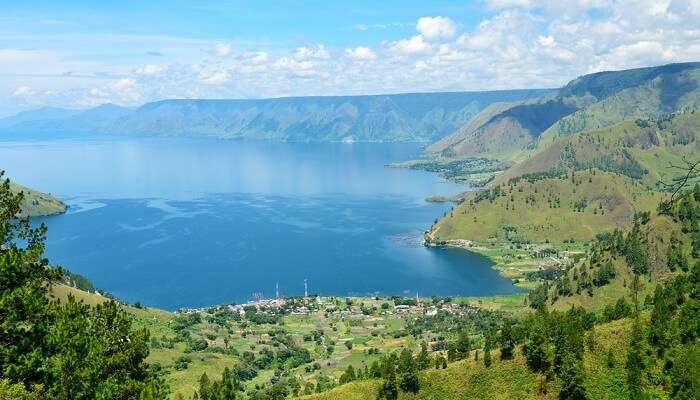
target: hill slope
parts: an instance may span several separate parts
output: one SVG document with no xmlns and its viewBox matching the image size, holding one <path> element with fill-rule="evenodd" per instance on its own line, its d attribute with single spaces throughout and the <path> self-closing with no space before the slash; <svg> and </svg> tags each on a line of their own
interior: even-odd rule
<svg viewBox="0 0 700 400">
<path fill-rule="evenodd" d="M 559 137 L 614 125 L 630 118 L 658 117 L 669 113 L 697 108 L 700 103 L 700 63 L 686 63 L 619 71 L 601 72 L 577 78 L 552 95 L 509 105 L 500 110 L 486 109 L 462 128 L 427 150 L 432 153 L 444 157 L 459 157 L 481 155 L 489 155 L 499 159 L 518 159 L 524 149 L 538 147 L 542 148 Z"/>
<path fill-rule="evenodd" d="M 527 368 L 521 349 L 517 349 L 514 360 L 497 361 L 489 368 L 484 367 L 483 362 L 476 362 L 473 358 L 449 364 L 446 369 L 434 369 L 423 372 L 420 377 L 421 384 L 419 392 L 414 395 L 404 392 L 399 393 L 398 400 L 504 399 L 555 399 L 560 389 L 557 382 L 548 382 L 544 394 L 539 391 L 540 381 L 538 376 Z M 628 348 L 632 322 L 630 319 L 623 319 L 595 326 L 595 346 L 586 348 L 583 355 L 584 386 L 589 398 L 628 399 L 629 395 L 623 358 Z M 379 383 L 373 380 L 352 382 L 323 393 L 300 397 L 304 400 L 373 400 L 377 398 Z M 613 365 L 609 365 L 608 350 L 614 351 Z"/>
<path fill-rule="evenodd" d="M 22 212 L 20 216 L 25 217 L 34 217 L 51 215 L 63 213 L 67 210 L 67 206 L 62 202 L 49 194 L 37 191 L 14 183 L 10 183 L 11 190 L 16 193 L 20 191 L 25 193 L 21 206 Z"/>
<path fill-rule="evenodd" d="M 587 171 L 526 176 L 479 192 L 471 192 L 466 194 L 462 203 L 435 224 L 427 235 L 428 240 L 435 243 L 454 240 L 469 240 L 481 244 L 494 243 L 505 244 L 510 242 L 559 243 L 573 239 L 577 241 L 586 241 L 594 238 L 597 233 L 608 231 L 618 227 L 629 227 L 635 211 L 653 210 L 660 199 L 659 195 L 632 179 L 618 174 L 595 170 Z"/>
<path fill-rule="evenodd" d="M 515 165 L 496 179 L 495 184 L 503 183 L 514 177 L 542 171 L 560 170 L 568 168 L 579 170 L 593 168 L 620 173 L 641 181 L 654 188 L 660 180 L 668 179 L 668 175 L 674 171 L 669 169 L 669 164 L 680 164 L 683 157 L 692 157 L 700 153 L 700 112 L 689 112 L 652 120 L 629 120 L 610 127 L 559 138 L 544 148 L 537 151 L 525 160 Z"/>
</svg>

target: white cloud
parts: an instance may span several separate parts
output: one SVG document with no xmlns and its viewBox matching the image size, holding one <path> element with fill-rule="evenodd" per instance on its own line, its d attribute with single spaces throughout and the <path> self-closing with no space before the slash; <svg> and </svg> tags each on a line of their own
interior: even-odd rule
<svg viewBox="0 0 700 400">
<path fill-rule="evenodd" d="M 436 17 L 423 17 L 419 19 L 416 26 L 416 30 L 427 40 L 431 41 L 453 37 L 456 31 L 456 25 L 450 18 L 438 16 Z"/>
<path fill-rule="evenodd" d="M 12 94 L 13 97 L 19 97 L 24 98 L 29 97 L 35 94 L 35 91 L 29 86 L 20 86 L 15 89 Z"/>
<path fill-rule="evenodd" d="M 319 59 L 324 60 L 330 58 L 330 54 L 323 44 L 317 44 L 319 45 L 308 47 L 300 47 L 295 50 L 294 57 L 295 59 L 300 61 L 312 59 Z"/>
<path fill-rule="evenodd" d="M 147 64 L 135 70 L 136 75 L 151 76 L 160 74 L 167 71 L 168 67 L 165 65 Z"/>
<path fill-rule="evenodd" d="M 122 78 L 114 82 L 110 85 L 111 87 L 117 90 L 128 90 L 134 88 L 136 85 L 136 80 L 132 78 Z"/>
<path fill-rule="evenodd" d="M 405 39 L 397 41 L 392 43 L 391 49 L 399 53 L 406 54 L 415 54 L 426 53 L 430 51 L 433 47 L 429 43 L 425 41 L 422 35 L 416 35 L 409 39 Z"/>
<path fill-rule="evenodd" d="M 267 53 L 263 51 L 258 51 L 256 52 L 250 52 L 243 54 L 243 59 L 249 64 L 258 66 L 267 63 L 269 59 L 269 57 Z"/>
<path fill-rule="evenodd" d="M 538 44 L 539 44 L 544 47 L 548 47 L 547 48 L 555 46 L 556 42 L 552 36 L 544 36 L 540 35 L 537 39 Z"/>
<path fill-rule="evenodd" d="M 233 48 L 231 44 L 227 43 L 218 43 L 215 45 L 214 52 L 215 54 L 220 57 L 226 57 L 230 55 L 233 51 Z"/>
<path fill-rule="evenodd" d="M 278 71 L 286 72 L 289 75 L 284 75 L 291 78 L 310 78 L 317 75 L 314 63 L 307 61 L 300 61 L 287 57 L 283 57 L 276 61 L 273 66 Z"/>
<path fill-rule="evenodd" d="M 229 80 L 230 76 L 229 72 L 224 69 L 219 69 L 212 71 L 204 71 L 200 72 L 199 76 L 202 82 L 209 85 L 219 85 L 223 84 Z"/>
<path fill-rule="evenodd" d="M 345 49 L 345 56 L 352 59 L 357 60 L 372 60 L 376 59 L 376 55 L 371 49 L 367 47 L 360 46 L 353 49 Z"/>
<path fill-rule="evenodd" d="M 48 46 L 39 40 L 20 49 L 0 48 L 0 113 L 42 104 L 72 107 L 110 102 L 131 105 L 164 98 L 185 97 L 229 98 L 293 95 L 350 94 L 439 90 L 488 89 L 558 86 L 579 75 L 604 70 L 630 68 L 675 62 L 700 60 L 700 3 L 696 0 L 640 0 L 618 1 L 590 0 L 483 0 L 477 3 L 488 9 L 476 26 L 448 17 L 425 17 L 415 23 L 362 23 L 354 28 L 372 30 L 372 35 L 355 32 L 363 41 L 337 48 L 316 44 L 290 46 L 288 41 L 272 43 L 266 40 L 222 43 L 218 52 L 214 42 L 206 40 L 112 36 L 91 38 L 96 43 L 86 51 L 60 51 L 55 38 Z M 392 27 L 414 29 L 418 31 L 399 40 L 383 40 L 381 35 Z M 116 57 L 122 50 L 138 45 L 142 47 L 128 54 L 141 54 L 141 58 Z M 166 55 L 157 60 L 145 54 L 154 49 Z M 106 51 L 109 40 L 128 44 Z M 103 51 L 115 57 L 90 57 Z M 71 41 L 60 36 L 62 43 Z"/>
</svg>

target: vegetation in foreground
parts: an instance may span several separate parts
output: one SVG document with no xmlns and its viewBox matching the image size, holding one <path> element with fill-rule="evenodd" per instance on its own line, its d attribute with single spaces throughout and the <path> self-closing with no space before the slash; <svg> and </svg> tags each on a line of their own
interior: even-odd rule
<svg viewBox="0 0 700 400">
<path fill-rule="evenodd" d="M 63 304 L 51 299 L 48 294 L 50 285 L 62 277 L 61 268 L 51 268 L 43 256 L 46 227 L 32 228 L 27 219 L 16 219 L 21 211 L 22 193 L 15 194 L 10 188 L 9 181 L 5 180 L 0 187 L 0 399 L 164 399 L 167 394 L 167 389 L 145 361 L 148 354 L 149 331 L 132 326 L 132 317 L 113 301 L 91 306 L 78 302 L 71 296 Z"/>
</svg>

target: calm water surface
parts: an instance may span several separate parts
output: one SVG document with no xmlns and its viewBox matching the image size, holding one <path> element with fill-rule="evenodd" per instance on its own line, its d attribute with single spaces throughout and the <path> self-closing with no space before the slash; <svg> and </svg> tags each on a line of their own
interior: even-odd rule
<svg viewBox="0 0 700 400">
<path fill-rule="evenodd" d="M 387 163 L 419 155 L 420 149 L 414 144 L 300 144 L 188 139 L 105 139 L 66 139 L 47 141 L 0 141 L 0 166 L 12 180 L 58 195 L 72 207 L 67 214 L 41 219 L 49 225 L 47 255 L 51 261 L 90 278 L 97 286 L 122 298 L 168 309 L 249 300 L 256 291 L 272 297 L 277 281 L 283 295 L 303 294 L 303 279 L 308 279 L 310 292 L 328 295 L 406 294 L 411 295 L 485 295 L 517 291 L 508 281 L 498 276 L 485 258 L 458 250 L 424 248 L 420 243 L 422 231 L 451 206 L 424 202 L 425 197 L 436 194 L 452 194 L 466 189 L 428 173 L 383 167 Z"/>
</svg>

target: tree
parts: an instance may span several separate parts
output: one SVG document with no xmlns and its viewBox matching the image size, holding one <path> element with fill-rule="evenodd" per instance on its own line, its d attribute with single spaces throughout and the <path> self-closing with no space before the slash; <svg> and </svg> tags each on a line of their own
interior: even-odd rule
<svg viewBox="0 0 700 400">
<path fill-rule="evenodd" d="M 530 330 L 528 336 L 528 341 L 523 347 L 523 352 L 526 358 L 526 363 L 529 369 L 540 375 L 540 390 L 544 390 L 544 385 L 543 380 L 552 365 L 552 358 L 551 347 L 547 336 L 545 323 L 542 318 L 536 318 L 530 325 Z"/>
<path fill-rule="evenodd" d="M 484 356 L 483 358 L 485 367 L 488 368 L 490 367 L 492 363 L 491 350 L 491 343 L 489 339 L 486 339 L 484 347 Z"/>
<path fill-rule="evenodd" d="M 686 272 L 688 271 L 689 267 L 688 262 L 682 251 L 682 244 L 678 238 L 674 234 L 671 238 L 671 244 L 668 249 L 667 254 L 667 264 L 668 268 L 672 271 L 680 270 Z"/>
<path fill-rule="evenodd" d="M 515 339 L 514 339 L 512 323 L 506 319 L 503 324 L 499 338 L 499 343 L 501 351 L 501 360 L 505 360 L 513 358 L 513 353 L 515 346 Z"/>
<path fill-rule="evenodd" d="M 349 365 L 341 376 L 338 383 L 342 384 L 350 382 L 355 380 L 356 378 L 355 370 L 352 365 Z"/>
<path fill-rule="evenodd" d="M 46 227 L 32 228 L 27 219 L 18 219 L 22 195 L 10 192 L 9 181 L 5 180 L 0 183 L 0 311 L 0 379 L 6 379 L 14 388 L 21 384 L 28 392 L 37 393 L 41 390 L 47 398 L 84 400 L 93 399 L 163 399 L 167 397 L 167 387 L 152 372 L 144 361 L 148 353 L 149 331 L 134 328 L 130 317 L 113 301 L 93 307 L 76 302 L 71 296 L 64 304 L 51 300 L 48 295 L 51 285 L 63 276 L 61 268 L 52 268 L 43 256 Z"/>
<path fill-rule="evenodd" d="M 681 348 L 674 360 L 673 366 L 670 372 L 671 378 L 671 395 L 673 399 L 679 399 L 688 400 L 700 398 L 700 374 L 697 373 L 697 369 L 700 364 L 700 345 L 696 344 L 685 346 Z"/>
<path fill-rule="evenodd" d="M 427 343 L 424 340 L 421 344 L 421 350 L 417 356 L 415 361 L 417 366 L 419 370 L 424 370 L 430 367 L 431 360 L 429 355 Z"/>
<path fill-rule="evenodd" d="M 471 349 L 471 340 L 467 330 L 464 329 L 459 332 L 458 338 L 454 345 L 457 360 L 458 359 L 462 359 L 468 356 Z"/>
<path fill-rule="evenodd" d="M 420 382 L 417 371 L 415 369 L 411 369 L 401 375 L 400 382 L 399 386 L 404 392 L 417 393 L 420 387 Z"/>
<path fill-rule="evenodd" d="M 377 400 L 396 400 L 398 397 L 398 387 L 395 372 L 393 368 L 390 368 L 379 390 Z"/>
<path fill-rule="evenodd" d="M 614 266 L 610 260 L 609 260 L 599 268 L 597 272 L 594 280 L 594 284 L 599 287 L 608 284 L 611 280 L 615 278 L 616 274 L 616 271 Z"/>
<path fill-rule="evenodd" d="M 641 348 L 642 334 L 639 319 L 635 318 L 633 326 L 627 358 L 626 366 L 627 372 L 627 381 L 632 400 L 641 398 L 641 392 L 642 374 L 644 367 Z"/>
<path fill-rule="evenodd" d="M 568 354 L 564 359 L 560 370 L 561 388 L 559 395 L 559 400 L 584 400 L 587 398 L 584 386 L 583 385 L 583 373 L 582 362 L 574 357 L 572 354 Z"/>
</svg>

